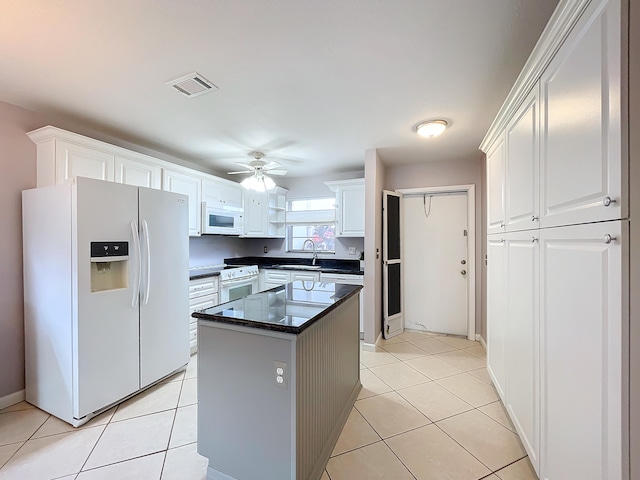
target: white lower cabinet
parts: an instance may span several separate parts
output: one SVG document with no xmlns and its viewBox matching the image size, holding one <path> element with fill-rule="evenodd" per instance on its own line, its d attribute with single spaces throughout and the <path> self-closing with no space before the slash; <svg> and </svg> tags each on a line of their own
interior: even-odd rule
<svg viewBox="0 0 640 480">
<path fill-rule="evenodd" d="M 286 284 L 290 282 L 290 272 L 285 270 L 275 269 L 260 269 L 260 277 L 259 281 L 260 287 L 260 291 L 262 291 L 277 287 Z"/>
<path fill-rule="evenodd" d="M 539 471 L 540 422 L 539 381 L 539 286 L 540 254 L 539 231 L 510 233 L 505 235 L 506 253 L 506 305 L 505 368 L 506 380 L 505 405 L 523 444 L 535 469 Z"/>
<path fill-rule="evenodd" d="M 505 296 L 506 274 L 506 243 L 504 234 L 488 235 L 487 256 L 487 364 L 487 369 L 496 388 L 501 398 L 505 401 L 506 366 L 505 349 L 507 327 L 506 322 L 507 316 Z"/>
<path fill-rule="evenodd" d="M 191 280 L 189 284 L 189 310 L 190 332 L 190 349 L 191 355 L 197 351 L 197 320 L 190 315 L 195 311 L 213 307 L 219 304 L 219 281 L 218 277 L 208 277 L 204 278 Z"/>
<path fill-rule="evenodd" d="M 624 348 L 622 343 L 623 309 L 622 287 L 623 271 L 621 244 L 628 242 L 628 226 L 626 222 L 616 221 L 543 230 L 541 236 L 541 287 L 540 296 L 541 342 L 541 479 L 554 480 L 576 479 L 587 480 L 622 479 L 622 415 L 623 411 L 622 380 Z"/>
<path fill-rule="evenodd" d="M 488 271 L 487 314 L 488 370 L 526 449 L 533 466 L 542 480 L 578 479 L 582 480 L 623 479 L 622 418 L 624 409 L 622 367 L 625 351 L 622 339 L 624 321 L 622 285 L 624 276 L 621 244 L 628 241 L 628 223 L 622 221 L 588 224 L 488 236 Z"/>
</svg>

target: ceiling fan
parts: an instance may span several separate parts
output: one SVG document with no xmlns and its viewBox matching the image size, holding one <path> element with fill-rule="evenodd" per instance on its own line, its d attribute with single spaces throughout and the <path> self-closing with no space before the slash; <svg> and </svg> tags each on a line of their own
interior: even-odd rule
<svg viewBox="0 0 640 480">
<path fill-rule="evenodd" d="M 236 164 L 245 168 L 246 170 L 227 172 L 229 174 L 250 174 L 252 175 L 244 179 L 241 183 L 245 188 L 258 191 L 263 191 L 270 190 L 276 187 L 275 182 L 268 176 L 264 173 L 269 172 L 269 175 L 285 175 L 288 171 L 278 168 L 282 165 L 274 161 L 268 163 L 262 160 L 265 156 L 262 152 L 257 151 L 252 153 L 254 160 L 249 163 L 235 162 Z"/>
</svg>

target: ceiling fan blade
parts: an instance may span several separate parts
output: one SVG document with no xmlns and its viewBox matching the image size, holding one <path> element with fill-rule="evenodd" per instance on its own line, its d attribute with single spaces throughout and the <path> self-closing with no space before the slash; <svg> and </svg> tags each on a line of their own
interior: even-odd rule
<svg viewBox="0 0 640 480">
<path fill-rule="evenodd" d="M 234 162 L 235 164 L 247 169 L 249 171 L 253 171 L 254 169 L 255 168 L 251 165 L 241 162 Z"/>
<path fill-rule="evenodd" d="M 263 168 L 264 170 L 276 168 L 281 166 L 281 164 L 275 161 L 270 161 L 270 162 L 264 165 Z"/>
<path fill-rule="evenodd" d="M 253 172 L 246 170 L 248 171 L 239 171 L 227 172 L 227 174 L 250 174 Z"/>
<path fill-rule="evenodd" d="M 267 170 L 268 175 L 274 175 L 279 176 L 288 174 L 287 173 L 287 171 L 282 169 L 275 169 L 273 170 Z"/>
</svg>

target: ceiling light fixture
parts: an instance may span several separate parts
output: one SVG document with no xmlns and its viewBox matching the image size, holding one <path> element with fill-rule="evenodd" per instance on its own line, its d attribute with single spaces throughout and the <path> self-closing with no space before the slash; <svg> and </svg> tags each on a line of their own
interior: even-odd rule
<svg viewBox="0 0 640 480">
<path fill-rule="evenodd" d="M 241 184 L 245 189 L 249 190 L 253 190 L 259 192 L 263 192 L 275 188 L 276 186 L 275 182 L 268 176 L 257 169 L 254 174 L 244 179 Z"/>
<path fill-rule="evenodd" d="M 445 120 L 441 120 L 431 120 L 423 122 L 419 124 L 415 127 L 418 134 L 424 137 L 428 138 L 432 138 L 437 136 L 444 132 L 448 125 L 448 124 Z"/>
</svg>

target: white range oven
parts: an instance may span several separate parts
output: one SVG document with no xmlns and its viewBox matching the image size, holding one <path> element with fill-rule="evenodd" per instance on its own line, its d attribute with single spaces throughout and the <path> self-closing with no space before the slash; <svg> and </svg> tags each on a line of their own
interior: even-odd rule
<svg viewBox="0 0 640 480">
<path fill-rule="evenodd" d="M 259 288 L 259 270 L 256 265 L 230 268 L 225 269 L 220 272 L 219 282 L 220 298 L 221 303 L 223 303 L 245 297 L 246 296 L 258 292 Z"/>
</svg>

